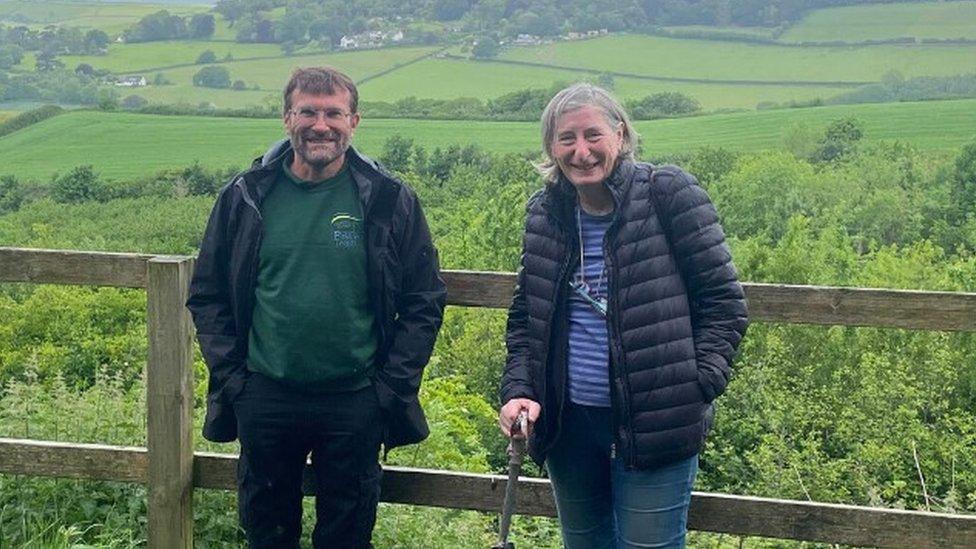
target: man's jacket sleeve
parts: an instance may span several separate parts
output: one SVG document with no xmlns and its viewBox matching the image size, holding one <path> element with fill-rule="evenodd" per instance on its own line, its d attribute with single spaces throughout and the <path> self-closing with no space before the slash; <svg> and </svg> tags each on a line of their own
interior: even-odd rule
<svg viewBox="0 0 976 549">
<path fill-rule="evenodd" d="M 748 323 L 746 302 L 717 213 L 706 193 L 691 175 L 678 171 L 668 185 L 665 222 L 670 224 L 670 244 L 687 290 L 690 302 L 699 381 L 706 400 L 710 401 L 724 392 L 731 375 L 731 365 L 738 345 L 745 333 Z"/>
<path fill-rule="evenodd" d="M 221 193 L 211 213 L 195 264 L 187 305 L 192 315 L 201 351 L 209 371 L 207 423 L 203 434 L 206 438 L 219 442 L 233 440 L 236 436 L 236 421 L 231 411 L 231 394 L 243 380 L 245 353 L 238 337 L 227 270 L 230 264 L 230 250 L 233 240 L 230 235 L 229 216 L 234 188 L 228 185 Z M 222 425 L 234 421 L 234 426 Z"/>
<path fill-rule="evenodd" d="M 412 192 L 402 191 L 398 199 L 408 201 L 405 205 L 408 213 L 404 222 L 397 252 L 402 266 L 399 291 L 394 299 L 395 321 L 386 363 L 377 369 L 377 391 L 382 405 L 389 408 L 402 408 L 405 403 L 416 401 L 424 369 L 430 358 L 441 323 L 446 302 L 446 286 L 440 275 L 437 251 L 434 247 L 426 220 L 418 200 Z"/>
</svg>

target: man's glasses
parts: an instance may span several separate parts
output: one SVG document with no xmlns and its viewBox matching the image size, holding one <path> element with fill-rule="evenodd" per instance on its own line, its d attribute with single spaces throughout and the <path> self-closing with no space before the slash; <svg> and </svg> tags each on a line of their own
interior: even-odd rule
<svg viewBox="0 0 976 549">
<path fill-rule="evenodd" d="M 291 109 L 289 112 L 303 122 L 315 122 L 321 113 L 328 122 L 338 122 L 346 120 L 352 113 L 337 108 L 319 109 L 315 109 L 307 107 L 296 109 Z"/>
</svg>

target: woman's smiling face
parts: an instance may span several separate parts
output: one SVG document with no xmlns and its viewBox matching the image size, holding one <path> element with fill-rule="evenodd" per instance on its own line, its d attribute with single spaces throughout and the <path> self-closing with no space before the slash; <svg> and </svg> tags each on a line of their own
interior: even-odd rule
<svg viewBox="0 0 976 549">
<path fill-rule="evenodd" d="M 578 186 L 602 183 L 610 174 L 614 168 L 623 143 L 623 128 L 611 126 L 603 112 L 597 107 L 588 105 L 561 115 L 557 121 L 554 139 L 551 145 L 552 156 L 562 173 L 574 186 Z"/>
</svg>

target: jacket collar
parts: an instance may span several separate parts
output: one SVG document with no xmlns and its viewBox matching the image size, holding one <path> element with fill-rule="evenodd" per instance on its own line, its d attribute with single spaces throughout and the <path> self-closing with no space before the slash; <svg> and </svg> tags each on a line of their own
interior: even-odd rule
<svg viewBox="0 0 976 549">
<path fill-rule="evenodd" d="M 272 144 L 262 156 L 254 159 L 251 169 L 245 174 L 244 180 L 246 188 L 251 195 L 257 198 L 257 202 L 261 203 L 270 190 L 282 168 L 282 164 L 289 159 L 293 154 L 291 142 L 287 137 Z M 358 188 L 360 198 L 365 212 L 371 198 L 374 181 L 379 177 L 383 177 L 383 173 L 375 161 L 363 155 L 350 145 L 345 157 Z"/>
<path fill-rule="evenodd" d="M 542 203 L 543 207 L 561 223 L 568 227 L 575 227 L 575 211 L 577 200 L 577 194 L 571 183 L 560 173 L 558 180 L 547 188 Z M 618 215 L 622 204 L 629 191 L 636 167 L 633 161 L 626 159 L 619 161 L 610 175 L 603 183 L 610 191 L 615 204 L 614 217 Z"/>
</svg>

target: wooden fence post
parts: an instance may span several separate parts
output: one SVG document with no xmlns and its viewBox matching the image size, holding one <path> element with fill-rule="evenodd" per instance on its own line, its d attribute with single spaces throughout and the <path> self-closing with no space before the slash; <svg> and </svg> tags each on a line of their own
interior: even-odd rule
<svg viewBox="0 0 976 549">
<path fill-rule="evenodd" d="M 184 305 L 186 299 L 193 262 L 191 257 L 158 257 L 148 260 L 147 313 L 149 349 L 147 374 L 148 484 L 148 546 L 152 549 L 191 549 L 193 545 L 193 516 L 192 512 L 193 462 L 192 416 L 193 404 L 192 340 L 193 332 L 190 316 Z"/>
</svg>

